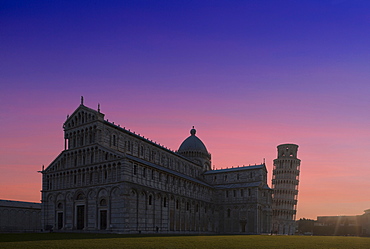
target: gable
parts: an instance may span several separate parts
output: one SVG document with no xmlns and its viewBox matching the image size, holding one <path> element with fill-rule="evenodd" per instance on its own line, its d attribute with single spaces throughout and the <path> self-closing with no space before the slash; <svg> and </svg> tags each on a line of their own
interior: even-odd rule
<svg viewBox="0 0 370 249">
<path fill-rule="evenodd" d="M 103 121 L 104 119 L 104 114 L 99 112 L 101 111 L 99 110 L 97 111 L 87 107 L 82 104 L 71 114 L 73 115 L 67 116 L 67 119 L 63 125 L 63 128 L 66 130 L 70 129 L 93 122 L 97 120 L 99 120 Z"/>
<path fill-rule="evenodd" d="M 63 160 L 64 158 L 65 151 L 63 151 L 51 162 L 49 166 L 48 165 L 44 171 L 43 169 L 43 173 L 46 173 L 58 171 L 61 167 L 62 164 L 64 164 L 65 160 Z"/>
<path fill-rule="evenodd" d="M 56 158 L 42 173 L 50 173 L 64 170 L 69 169 L 79 168 L 102 164 L 123 159 L 125 156 L 124 154 L 115 150 L 98 145 L 94 145 L 92 146 L 88 146 L 80 149 L 70 150 L 66 150 L 60 153 Z"/>
</svg>

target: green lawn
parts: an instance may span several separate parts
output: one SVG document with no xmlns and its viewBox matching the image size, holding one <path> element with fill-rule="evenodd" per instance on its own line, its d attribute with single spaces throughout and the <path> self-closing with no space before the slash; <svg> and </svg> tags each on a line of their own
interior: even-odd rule
<svg viewBox="0 0 370 249">
<path fill-rule="evenodd" d="M 277 248 L 281 249 L 290 248 L 350 248 L 370 248 L 370 238 L 355 237 L 313 236 L 253 236 L 232 235 L 228 236 L 134 236 L 107 234 L 82 234 L 60 233 L 45 233 L 41 234 L 0 234 L 0 249 L 11 248 L 33 248 L 37 249 L 68 248 L 155 248 L 188 248 L 192 249 L 199 248 Z"/>
</svg>

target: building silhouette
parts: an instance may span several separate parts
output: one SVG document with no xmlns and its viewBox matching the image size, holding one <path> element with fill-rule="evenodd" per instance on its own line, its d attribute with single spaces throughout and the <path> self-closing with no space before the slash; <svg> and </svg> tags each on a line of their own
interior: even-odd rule
<svg viewBox="0 0 370 249">
<path fill-rule="evenodd" d="M 4 200 L 0 200 L 0 233 L 7 232 L 37 232 L 41 231 L 41 203 L 26 202 L 22 201 Z"/>
<path fill-rule="evenodd" d="M 370 209 L 366 209 L 368 210 L 364 210 L 364 213 L 360 215 L 347 215 L 325 216 L 318 216 L 316 221 L 314 222 L 313 233 L 315 235 L 345 236 L 365 236 L 370 237 Z"/>
<path fill-rule="evenodd" d="M 42 228 L 57 231 L 97 231 L 131 233 L 228 233 L 255 234 L 270 233 L 272 221 L 272 190 L 267 183 L 267 172 L 265 164 L 215 170 L 211 170 L 211 155 L 204 144 L 198 137 L 194 128 L 190 132 L 190 136 L 184 140 L 177 151 L 173 151 L 151 140 L 104 119 L 104 114 L 97 110 L 86 107 L 81 99 L 81 104 L 64 123 L 65 148 L 46 169 L 42 170 Z M 277 171 L 280 166 L 276 166 L 274 186 L 278 189 L 280 176 Z M 275 197 L 279 201 L 280 192 L 276 192 Z M 276 160 L 276 165 L 280 165 L 281 158 Z M 297 163 L 296 150 L 294 157 Z M 292 201 L 294 207 L 296 202 Z"/>
<path fill-rule="evenodd" d="M 298 197 L 298 191 L 300 168 L 300 164 L 301 160 L 297 158 L 298 145 L 292 144 L 282 144 L 277 147 L 277 157 L 274 161 L 272 184 L 273 192 L 273 200 L 272 205 L 273 213 L 272 232 L 278 234 L 286 234 L 291 235 L 295 233 L 296 227 L 295 218 L 296 220 L 296 213 Z"/>
</svg>

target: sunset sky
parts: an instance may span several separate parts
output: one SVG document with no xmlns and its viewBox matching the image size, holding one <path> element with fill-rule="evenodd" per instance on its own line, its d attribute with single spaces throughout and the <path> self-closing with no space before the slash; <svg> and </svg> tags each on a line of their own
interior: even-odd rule
<svg viewBox="0 0 370 249">
<path fill-rule="evenodd" d="M 63 150 L 63 121 L 80 105 L 80 96 L 84 96 L 86 106 L 96 109 L 99 102 L 106 118 L 175 150 L 189 134 L 192 125 L 212 155 L 212 163 L 216 169 L 260 163 L 265 159 L 271 180 L 273 160 L 276 156 L 276 146 L 283 143 L 299 144 L 298 158 L 302 159 L 297 218 L 313 218 L 324 215 L 345 215 L 362 214 L 370 205 L 370 1 L 358 0 L 277 1 L 271 0 L 213 1 L 61 1 L 4 1 L 0 2 L 0 199 L 40 202 L 41 174 L 36 172 L 47 165 Z"/>
</svg>

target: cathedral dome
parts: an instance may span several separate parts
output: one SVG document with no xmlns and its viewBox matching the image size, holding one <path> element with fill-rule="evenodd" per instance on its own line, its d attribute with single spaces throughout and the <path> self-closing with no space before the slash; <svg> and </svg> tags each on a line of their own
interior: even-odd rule
<svg viewBox="0 0 370 249">
<path fill-rule="evenodd" d="M 208 152 L 204 144 L 195 134 L 196 134 L 196 131 L 193 126 L 190 132 L 191 135 L 183 141 L 183 142 L 180 146 L 178 152 L 180 153 L 190 151 L 197 152 L 201 152 L 207 154 L 208 154 Z"/>
</svg>

